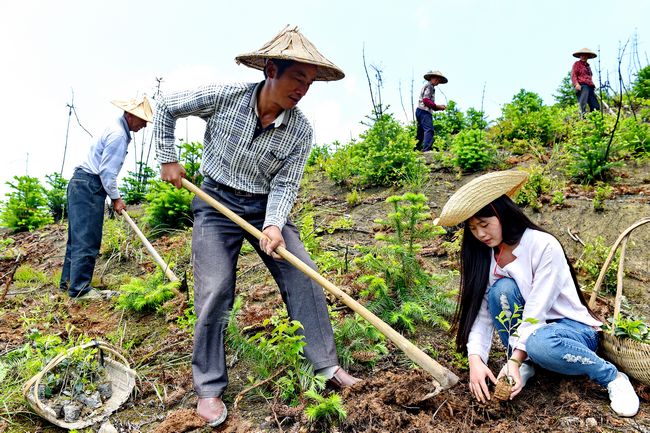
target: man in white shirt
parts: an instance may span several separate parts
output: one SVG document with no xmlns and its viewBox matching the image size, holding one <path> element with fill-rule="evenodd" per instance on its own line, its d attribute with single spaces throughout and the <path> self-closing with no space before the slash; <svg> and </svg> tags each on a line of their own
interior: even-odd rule
<svg viewBox="0 0 650 433">
<path fill-rule="evenodd" d="M 91 287 L 91 281 L 101 242 L 105 199 L 110 197 L 114 211 L 119 214 L 127 207 L 120 196 L 117 185 L 117 177 L 126 157 L 128 145 L 131 140 L 131 131 L 136 132 L 145 127 L 147 122 L 154 120 L 152 110 L 147 98 L 142 98 L 123 101 L 111 101 L 115 105 L 124 110 L 124 114 L 112 122 L 98 138 L 94 139 L 86 159 L 76 168 L 67 190 L 68 212 L 68 235 L 65 258 L 60 283 L 61 290 L 67 291 L 72 299 L 90 299 L 102 297 L 101 293 Z"/>
</svg>

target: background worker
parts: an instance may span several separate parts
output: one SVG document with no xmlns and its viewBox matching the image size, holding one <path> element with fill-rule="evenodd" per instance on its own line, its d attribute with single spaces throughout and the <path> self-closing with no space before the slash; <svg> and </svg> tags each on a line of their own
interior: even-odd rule
<svg viewBox="0 0 650 433">
<path fill-rule="evenodd" d="M 196 321 L 192 364 L 194 385 L 198 397 L 197 414 L 214 427 L 224 422 L 228 413 L 221 397 L 228 383 L 224 343 L 224 332 L 234 299 L 237 261 L 244 237 L 253 245 L 277 283 L 291 319 L 300 321 L 306 344 L 303 351 L 317 374 L 324 375 L 336 387 L 349 386 L 359 381 L 339 367 L 334 340 L 323 289 L 298 269 L 281 259 L 274 250 L 281 245 L 311 267 L 315 268 L 299 237 L 298 228 L 287 218 L 297 196 L 304 168 L 312 146 L 312 129 L 304 115 L 296 106 L 307 93 L 313 82 L 338 80 L 344 77 L 343 72 L 326 58 L 295 28 L 288 27 L 257 51 L 236 57 L 237 62 L 264 72 L 264 80 L 258 83 L 202 86 L 194 90 L 163 95 L 154 122 L 157 157 L 161 165 L 161 178 L 180 188 L 185 169 L 178 163 L 174 143 L 174 129 L 177 118 L 199 116 L 207 121 L 201 170 L 205 178 L 202 190 L 262 231 L 265 236 L 259 242 L 235 223 L 196 196 L 193 201 L 194 221 L 192 248 L 194 272 Z"/>
<path fill-rule="evenodd" d="M 417 148 L 424 152 L 431 150 L 433 141 L 434 131 L 432 116 L 433 111 L 440 111 L 446 109 L 446 105 L 435 104 L 435 86 L 439 84 L 445 84 L 449 80 L 439 71 L 429 71 L 422 77 L 428 82 L 422 87 L 419 98 L 418 105 L 416 110 L 417 130 L 416 138 L 417 140 Z"/>
<path fill-rule="evenodd" d="M 117 178 L 126 157 L 128 145 L 131 140 L 131 131 L 136 132 L 140 130 L 153 120 L 153 113 L 147 98 L 143 98 L 111 102 L 124 111 L 123 115 L 113 121 L 98 138 L 94 139 L 86 159 L 76 168 L 67 188 L 68 224 L 68 235 L 65 258 L 60 283 L 61 290 L 67 291 L 70 297 L 77 299 L 86 299 L 101 298 L 105 294 L 91 287 L 91 283 L 96 260 L 101 244 L 105 199 L 110 197 L 114 211 L 120 214 L 126 207 L 118 191 Z"/>
<path fill-rule="evenodd" d="M 573 53 L 573 56 L 580 59 L 573 64 L 571 74 L 571 80 L 575 90 L 577 99 L 580 107 L 581 113 L 584 116 L 587 106 L 589 106 L 590 111 L 600 110 L 600 106 L 595 93 L 595 86 L 592 79 L 593 75 L 587 59 L 592 59 L 597 57 L 596 53 L 592 52 L 587 47 Z"/>
</svg>

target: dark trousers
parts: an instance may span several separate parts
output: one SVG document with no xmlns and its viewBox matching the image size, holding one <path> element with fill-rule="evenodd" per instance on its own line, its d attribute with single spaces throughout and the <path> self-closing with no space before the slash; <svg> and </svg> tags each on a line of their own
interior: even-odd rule
<svg viewBox="0 0 650 433">
<path fill-rule="evenodd" d="M 89 290 L 97 257 L 101 243 L 105 200 L 107 195 L 103 187 L 99 176 L 88 173 L 80 169 L 76 169 L 72 178 L 68 184 L 67 190 L 68 212 L 68 235 L 65 258 L 60 283 L 60 288 L 67 291 L 71 297 L 82 295 Z"/>
<path fill-rule="evenodd" d="M 600 107 L 599 103 L 595 94 L 595 87 L 583 84 L 581 84 L 581 90 L 576 92 L 576 94 L 582 115 L 586 112 L 587 104 L 589 107 L 590 111 L 599 111 Z"/>
<path fill-rule="evenodd" d="M 432 147 L 434 133 L 434 129 L 432 119 L 432 114 L 428 111 L 418 108 L 416 109 L 417 129 L 416 137 L 417 141 L 417 149 L 424 151 L 430 151 Z"/>
<path fill-rule="evenodd" d="M 234 302 L 237 262 L 244 237 L 248 240 L 260 256 L 278 285 L 290 318 L 301 322 L 306 343 L 304 354 L 316 369 L 338 365 L 334 340 L 323 289 L 302 272 L 286 261 L 273 259 L 259 249 L 259 241 L 201 199 L 195 196 L 192 204 L 194 215 L 192 250 L 195 286 L 194 305 L 197 318 L 195 329 L 192 365 L 194 386 L 199 397 L 214 397 L 222 395 L 228 383 L 224 343 L 224 335 L 230 311 Z M 265 217 L 267 196 L 247 197 L 222 189 L 210 179 L 206 179 L 202 186 L 204 191 L 257 228 L 261 230 Z M 287 250 L 315 269 L 314 265 L 300 240 L 298 231 L 294 224 L 287 222 L 282 231 Z"/>
</svg>

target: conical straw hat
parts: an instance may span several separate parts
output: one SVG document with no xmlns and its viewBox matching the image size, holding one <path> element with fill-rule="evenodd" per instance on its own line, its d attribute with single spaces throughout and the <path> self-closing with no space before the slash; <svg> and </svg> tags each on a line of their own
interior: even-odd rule
<svg viewBox="0 0 650 433">
<path fill-rule="evenodd" d="M 582 48 L 582 49 L 575 52 L 573 54 L 574 57 L 579 58 L 581 54 L 587 54 L 588 58 L 592 59 L 597 57 L 597 54 L 587 48 Z"/>
<path fill-rule="evenodd" d="M 440 77 L 441 81 L 441 84 L 444 84 L 448 82 L 448 80 L 440 71 L 436 70 L 433 70 L 428 72 L 422 77 L 427 81 L 428 81 L 434 76 Z"/>
<path fill-rule="evenodd" d="M 263 70 L 268 59 L 277 59 L 292 60 L 300 62 L 318 66 L 316 80 L 321 81 L 334 81 L 342 79 L 345 75 L 343 71 L 323 56 L 309 40 L 299 32 L 298 28 L 288 26 L 268 42 L 257 51 L 240 55 L 235 58 L 236 62 L 258 70 Z"/>
<path fill-rule="evenodd" d="M 111 103 L 127 112 L 128 112 L 148 122 L 153 122 L 153 112 L 151 107 L 145 95 L 141 98 L 136 98 L 125 100 L 115 100 L 111 101 Z"/>
<path fill-rule="evenodd" d="M 488 173 L 472 180 L 463 186 L 451 196 L 443 208 L 440 217 L 434 220 L 434 225 L 447 226 L 454 226 L 468 219 L 494 200 L 505 194 L 512 197 L 527 180 L 528 174 L 523 171 L 511 170 Z"/>
</svg>

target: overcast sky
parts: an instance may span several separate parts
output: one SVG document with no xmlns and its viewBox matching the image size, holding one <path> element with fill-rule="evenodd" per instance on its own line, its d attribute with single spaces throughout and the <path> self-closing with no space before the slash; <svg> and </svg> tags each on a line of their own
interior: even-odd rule
<svg viewBox="0 0 650 433">
<path fill-rule="evenodd" d="M 372 110 L 362 56 L 364 45 L 367 63 L 383 70 L 383 100 L 401 121 L 411 116 L 411 86 L 416 96 L 423 84 L 422 75 L 430 69 L 441 69 L 450 82 L 439 87 L 437 102 L 456 101 L 462 110 L 483 107 L 493 121 L 520 87 L 539 93 L 547 104 L 574 60 L 570 53 L 583 47 L 600 50 L 601 57 L 592 61 L 595 70 L 599 60 L 614 82 L 619 47 L 636 36 L 637 49 L 642 65 L 647 65 L 650 48 L 650 0 L 591 1 L 461 0 L 411 0 L 245 1 L 229 2 L 189 0 L 179 1 L 20 0 L 0 3 L 1 94 L 5 101 L 0 106 L 4 139 L 0 193 L 7 192 L 4 182 L 24 173 L 40 177 L 61 170 L 71 94 L 81 124 L 96 136 L 121 112 L 108 101 L 155 93 L 156 79 L 162 77 L 161 91 L 189 88 L 205 82 L 258 81 L 262 73 L 234 63 L 235 55 L 256 50 L 287 24 L 298 25 L 320 52 L 344 70 L 347 78 L 337 82 L 314 84 L 299 106 L 313 123 L 316 143 L 346 142 L 364 129 L 360 122 Z M 69 178 L 74 167 L 86 156 L 90 138 L 73 117 L 70 123 L 64 177 Z M 202 120 L 178 121 L 176 137 L 202 141 Z M 123 174 L 134 167 L 134 150 L 131 146 Z M 135 138 L 137 154 L 144 136 L 150 137 L 150 127 Z"/>
</svg>

